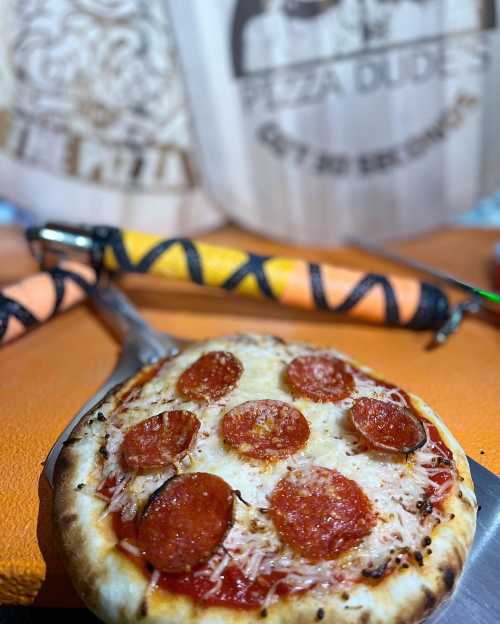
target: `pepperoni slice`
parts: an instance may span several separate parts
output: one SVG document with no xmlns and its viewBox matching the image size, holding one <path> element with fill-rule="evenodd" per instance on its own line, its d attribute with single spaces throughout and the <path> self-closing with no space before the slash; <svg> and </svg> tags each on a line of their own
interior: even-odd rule
<svg viewBox="0 0 500 624">
<path fill-rule="evenodd" d="M 425 428 L 420 420 L 408 408 L 389 402 L 364 397 L 356 400 L 351 409 L 351 417 L 355 428 L 375 447 L 382 450 L 406 453 L 412 452 L 425 444 L 426 440 Z"/>
<path fill-rule="evenodd" d="M 309 437 L 309 425 L 301 412 L 287 403 L 274 400 L 256 400 L 243 403 L 230 410 L 224 415 L 222 423 L 222 434 L 224 441 L 234 448 L 243 456 L 264 460 L 276 460 L 283 459 L 293 454 L 305 445 Z"/>
<path fill-rule="evenodd" d="M 178 381 L 178 389 L 181 394 L 188 399 L 208 402 L 217 400 L 232 390 L 241 376 L 243 367 L 239 359 L 229 352 L 223 351 L 213 351 L 203 355 L 186 370 L 180 377 Z"/>
<path fill-rule="evenodd" d="M 368 535 L 375 524 L 375 520 L 369 500 L 359 486 L 336 470 L 315 466 L 309 468 L 296 470 L 278 482 L 271 496 L 271 504 L 270 515 L 282 541 L 302 556 L 312 561 L 333 559 L 359 542 L 364 536 Z"/>
<path fill-rule="evenodd" d="M 350 396 L 354 389 L 354 380 L 352 374 L 347 371 L 345 362 L 327 354 L 296 357 L 288 366 L 286 373 L 286 380 L 294 395 L 311 399 L 316 402 L 332 402 L 339 401 Z"/>
<path fill-rule="evenodd" d="M 195 472 L 176 476 L 169 480 L 152 495 L 141 519 L 138 532 L 138 539 L 147 561 L 163 572 L 186 572 L 197 564 L 207 560 L 223 540 L 232 523 L 233 511 L 233 491 L 223 479 L 209 473 Z"/>
<path fill-rule="evenodd" d="M 186 410 L 174 410 L 151 417 L 135 425 L 128 430 L 121 445 L 121 456 L 124 467 L 131 470 L 142 472 L 160 469 L 170 464 L 188 451 L 200 427 L 199 419 L 191 412 Z"/>
</svg>

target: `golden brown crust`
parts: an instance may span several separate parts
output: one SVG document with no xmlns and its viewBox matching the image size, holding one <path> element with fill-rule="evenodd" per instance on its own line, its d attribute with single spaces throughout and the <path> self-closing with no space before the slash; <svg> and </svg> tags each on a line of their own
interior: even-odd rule
<svg viewBox="0 0 500 624">
<path fill-rule="evenodd" d="M 106 425 L 95 417 L 95 410 L 84 417 L 70 437 L 75 442 L 65 446 L 56 464 L 54 518 L 70 575 L 83 600 L 99 617 L 108 622 L 131 622 L 139 619 L 146 624 L 157 622 L 172 624 L 251 623 L 264 617 L 258 610 L 240 610 L 218 607 L 204 607 L 194 603 L 187 597 L 158 589 L 144 600 L 148 581 L 137 566 L 115 548 L 116 540 L 109 517 L 100 520 L 106 505 L 89 491 L 96 480 L 95 462 L 98 457 Z M 317 621 L 319 609 L 325 622 L 340 624 L 414 624 L 423 620 L 453 591 L 461 574 L 475 532 L 476 504 L 472 481 L 465 454 L 444 424 L 419 398 L 411 396 L 416 406 L 436 426 L 444 441 L 453 453 L 459 477 L 453 492 L 447 498 L 444 505 L 445 516 L 454 518 L 435 527 L 432 533 L 432 554 L 426 556 L 422 567 L 413 565 L 407 569 L 400 569 L 379 581 L 368 581 L 354 586 L 346 600 L 340 592 L 318 598 L 311 592 L 289 598 L 282 598 L 267 610 L 265 621 L 274 624 L 303 624 Z M 109 413 L 129 389 L 143 377 L 141 372 L 112 396 L 108 396 L 99 410 Z M 258 341 L 265 338 L 241 337 Z"/>
</svg>

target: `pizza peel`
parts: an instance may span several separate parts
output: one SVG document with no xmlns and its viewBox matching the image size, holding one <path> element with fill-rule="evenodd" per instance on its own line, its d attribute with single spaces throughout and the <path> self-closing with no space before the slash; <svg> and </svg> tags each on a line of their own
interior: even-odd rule
<svg viewBox="0 0 500 624">
<path fill-rule="evenodd" d="M 459 584 L 451 599 L 443 604 L 432 617 L 427 620 L 428 624 L 495 624 L 499 621 L 500 607 L 500 582 L 498 578 L 500 567 L 500 479 L 469 457 L 469 463 L 480 507 L 474 543 Z M 183 342 L 153 329 L 142 317 L 121 291 L 111 284 L 97 288 L 92 298 L 96 308 L 122 342 L 122 352 L 113 372 L 103 386 L 78 412 L 52 448 L 45 463 L 43 473 L 53 486 L 54 467 L 61 448 L 73 429 L 89 410 L 93 409 L 113 388 L 135 374 L 142 366 L 153 363 L 159 359 L 175 353 L 181 348 Z"/>
<path fill-rule="evenodd" d="M 457 589 L 450 600 L 437 610 L 433 616 L 426 620 L 427 624 L 498 624 L 500 618 L 500 479 L 491 472 L 469 457 L 468 459 L 479 505 L 475 539 L 463 574 Z"/>
</svg>

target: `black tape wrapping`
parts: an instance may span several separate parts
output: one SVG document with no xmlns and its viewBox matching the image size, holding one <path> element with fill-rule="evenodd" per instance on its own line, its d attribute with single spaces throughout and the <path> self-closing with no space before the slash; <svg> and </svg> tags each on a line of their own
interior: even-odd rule
<svg viewBox="0 0 500 624">
<path fill-rule="evenodd" d="M 447 296 L 441 289 L 434 285 L 425 282 L 421 282 L 421 291 L 419 305 L 412 319 L 406 325 L 406 327 L 417 330 L 428 329 L 437 329 L 442 326 L 449 316 L 449 301 Z"/>
<path fill-rule="evenodd" d="M 388 278 L 383 275 L 375 273 L 368 273 L 361 278 L 342 303 L 334 307 L 328 305 L 323 282 L 321 267 L 318 263 L 308 263 L 311 289 L 316 308 L 336 313 L 347 313 L 352 309 L 376 286 L 381 286 L 384 292 L 385 302 L 385 324 L 391 326 L 402 326 L 413 329 L 434 329 L 442 325 L 448 316 L 449 306 L 446 294 L 437 287 L 421 281 L 420 299 L 416 312 L 410 321 L 404 325 L 401 322 L 397 296 Z M 107 246 L 111 247 L 121 271 L 147 273 L 155 261 L 173 245 L 180 244 L 183 248 L 189 273 L 193 282 L 204 285 L 204 276 L 203 263 L 195 242 L 185 238 L 175 238 L 163 240 L 156 244 L 136 263 L 132 262 L 124 244 L 121 231 L 117 228 L 100 227 L 97 234 L 103 248 Z M 234 290 L 246 276 L 253 275 L 256 279 L 261 295 L 269 299 L 277 299 L 266 274 L 266 262 L 273 257 L 247 253 L 247 258 L 220 286 L 227 290 Z"/>
<path fill-rule="evenodd" d="M 3 340 L 11 317 L 15 318 L 23 325 L 26 330 L 42 322 L 38 318 L 34 316 L 28 308 L 19 302 L 7 296 L 0 292 L 0 342 Z M 95 284 L 88 282 L 80 275 L 71 271 L 63 269 L 59 267 L 54 268 L 44 271 L 52 280 L 55 292 L 55 299 L 54 306 L 48 318 L 55 316 L 59 310 L 64 296 L 67 280 L 71 280 L 76 284 L 88 295 L 92 294 Z"/>
<path fill-rule="evenodd" d="M 412 319 L 406 324 L 401 323 L 398 303 L 396 295 L 390 282 L 385 276 L 374 273 L 368 273 L 362 277 L 342 303 L 334 307 L 329 306 L 326 299 L 322 278 L 320 266 L 314 263 L 309 263 L 311 287 L 315 303 L 317 308 L 327 310 L 334 313 L 347 313 L 365 297 L 373 287 L 379 285 L 383 288 L 385 299 L 385 324 L 391 326 L 401 326 L 416 330 L 437 329 L 447 320 L 449 313 L 449 303 L 446 294 L 438 287 L 425 282 L 420 283 L 421 287 L 418 307 Z"/>
</svg>

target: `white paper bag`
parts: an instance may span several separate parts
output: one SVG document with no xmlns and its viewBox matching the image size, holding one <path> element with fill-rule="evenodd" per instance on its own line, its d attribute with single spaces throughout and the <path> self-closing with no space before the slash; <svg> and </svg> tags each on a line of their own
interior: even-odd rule
<svg viewBox="0 0 500 624">
<path fill-rule="evenodd" d="M 0 195 L 31 209 L 41 219 L 57 219 L 76 222 L 107 223 L 167 234 L 190 234 L 218 225 L 223 219 L 202 191 L 188 111 L 169 20 L 163 0 L 77 0 L 2 0 L 0 6 Z"/>
<path fill-rule="evenodd" d="M 200 146 L 200 160 L 210 194 L 232 218 L 251 229 L 300 242 L 328 244 L 353 236 L 380 238 L 415 233 L 447 221 L 453 215 L 469 208 L 480 196 L 498 188 L 500 180 L 500 40 L 499 36 L 500 4 L 493 0 L 250 0 L 168 0 Z"/>
</svg>

